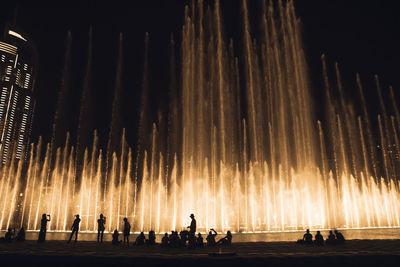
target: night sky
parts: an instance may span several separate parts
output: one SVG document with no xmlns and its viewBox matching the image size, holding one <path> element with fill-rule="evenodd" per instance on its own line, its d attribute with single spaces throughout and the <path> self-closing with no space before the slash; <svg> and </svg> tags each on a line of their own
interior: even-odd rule
<svg viewBox="0 0 400 267">
<path fill-rule="evenodd" d="M 151 109 L 156 110 L 167 103 L 168 91 L 169 41 L 171 33 L 179 40 L 183 16 L 184 5 L 189 1 L 161 0 L 128 2 L 108 1 L 100 4 L 99 1 L 60 1 L 44 2 L 38 1 L 20 2 L 17 14 L 17 25 L 25 31 L 34 41 L 38 49 L 40 61 L 39 72 L 35 90 L 37 101 L 32 137 L 34 142 L 41 134 L 47 141 L 50 135 L 61 79 L 65 53 L 67 31 L 72 30 L 72 78 L 65 125 L 65 129 L 70 129 L 74 138 L 78 121 L 80 100 L 87 58 L 88 35 L 89 27 L 93 24 L 93 82 L 91 90 L 92 99 L 95 104 L 92 108 L 94 115 L 93 124 L 98 130 L 103 144 L 108 132 L 111 110 L 117 60 L 118 35 L 121 31 L 124 35 L 124 61 L 122 103 L 123 118 L 121 123 L 128 129 L 129 143 L 134 144 L 136 139 L 139 103 L 143 68 L 144 37 L 146 32 L 150 32 L 150 89 Z M 303 0 L 295 2 L 296 10 L 303 23 L 303 31 L 307 58 L 313 83 L 313 95 L 317 99 L 322 97 L 321 66 L 320 57 L 322 53 L 326 54 L 329 66 L 333 68 L 335 60 L 340 63 L 347 97 L 356 97 L 355 73 L 359 72 L 372 100 L 375 90 L 372 75 L 377 74 L 381 77 L 384 87 L 390 84 L 400 96 L 399 64 L 400 60 L 400 19 L 397 0 L 356 1 L 340 0 Z M 232 37 L 239 42 L 242 35 L 240 9 L 240 1 L 221 0 L 221 5 L 224 18 L 226 36 Z M 0 14 L 0 27 L 12 19 L 16 4 L 11 2 L 1 3 Z M 261 1 L 250 0 L 250 11 L 255 27 Z"/>
</svg>

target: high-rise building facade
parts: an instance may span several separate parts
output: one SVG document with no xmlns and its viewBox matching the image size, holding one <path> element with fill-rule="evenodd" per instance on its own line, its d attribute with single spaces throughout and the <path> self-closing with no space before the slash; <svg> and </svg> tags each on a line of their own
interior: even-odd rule
<svg viewBox="0 0 400 267">
<path fill-rule="evenodd" d="M 35 76 L 37 72 L 38 60 L 36 49 L 34 43 L 24 34 L 14 26 L 8 25 L 5 28 L 4 36 L 0 43 L 0 160 L 3 164 L 12 158 L 19 159 L 26 157 L 29 147 L 29 142 L 33 118 L 35 102 L 34 97 Z"/>
</svg>

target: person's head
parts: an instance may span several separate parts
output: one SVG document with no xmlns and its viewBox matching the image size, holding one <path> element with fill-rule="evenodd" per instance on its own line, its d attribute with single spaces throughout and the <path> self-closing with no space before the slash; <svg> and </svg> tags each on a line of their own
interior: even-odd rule
<svg viewBox="0 0 400 267">
<path fill-rule="evenodd" d="M 100 218 L 102 219 L 103 218 L 103 214 L 100 214 Z"/>
<path fill-rule="evenodd" d="M 308 230 L 307 228 L 306 233 L 309 233 L 309 229 Z"/>
<path fill-rule="evenodd" d="M 335 234 L 339 233 L 338 232 L 338 230 L 334 230 Z"/>
<path fill-rule="evenodd" d="M 194 214 L 192 214 L 191 213 L 190 218 L 194 219 Z"/>
<path fill-rule="evenodd" d="M 332 230 L 330 230 L 329 233 L 332 234 L 333 234 Z"/>
<path fill-rule="evenodd" d="M 144 236 L 144 233 L 142 232 L 141 231 L 140 236 Z"/>
<path fill-rule="evenodd" d="M 232 235 L 229 229 L 227 232 L 228 237 L 229 236 L 231 236 Z"/>
<path fill-rule="evenodd" d="M 24 227 L 21 227 L 20 231 L 24 231 Z"/>
<path fill-rule="evenodd" d="M 46 219 L 46 214 L 42 214 L 42 219 Z"/>
<path fill-rule="evenodd" d="M 166 234 L 163 236 L 168 237 L 168 233 L 164 233 Z"/>
<path fill-rule="evenodd" d="M 125 222 L 127 222 L 127 218 L 126 217 L 122 220 Z"/>
<path fill-rule="evenodd" d="M 114 234 L 118 234 L 118 230 L 116 228 L 114 231 Z"/>
<path fill-rule="evenodd" d="M 318 236 L 320 233 L 320 231 L 317 231 Z"/>
<path fill-rule="evenodd" d="M 209 231 L 209 235 L 213 234 L 212 233 L 212 231 Z"/>
<path fill-rule="evenodd" d="M 79 214 L 77 214 L 75 215 L 78 220 L 79 218 Z"/>
<path fill-rule="evenodd" d="M 11 232 L 12 229 L 10 228 L 8 228 L 8 232 Z"/>
</svg>

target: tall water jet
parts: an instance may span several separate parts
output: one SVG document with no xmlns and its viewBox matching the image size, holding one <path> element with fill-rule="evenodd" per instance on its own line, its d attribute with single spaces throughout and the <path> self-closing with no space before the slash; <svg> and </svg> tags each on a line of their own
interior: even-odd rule
<svg viewBox="0 0 400 267">
<path fill-rule="evenodd" d="M 114 94 L 113 98 L 111 119 L 110 124 L 107 143 L 106 158 L 106 178 L 110 172 L 112 156 L 113 152 L 123 153 L 119 150 L 119 144 L 121 133 L 122 126 L 120 104 L 120 98 L 122 87 L 122 76 L 123 54 L 123 34 L 120 32 L 119 39 L 117 65 L 115 77 L 115 83 Z"/>
<path fill-rule="evenodd" d="M 61 86 L 58 94 L 56 110 L 54 116 L 51 141 L 52 145 L 52 149 L 62 146 L 62 142 L 65 140 L 66 136 L 67 129 L 66 120 L 66 114 L 68 114 L 68 104 L 67 106 L 68 98 L 68 93 L 70 89 L 71 69 L 71 56 L 72 36 L 70 31 L 67 32 L 66 48 L 64 62 L 64 66 L 62 74 L 61 82 Z"/>
<path fill-rule="evenodd" d="M 85 73 L 81 98 L 80 107 L 79 117 L 78 122 L 76 146 L 76 162 L 77 166 L 81 166 L 81 162 L 84 152 L 85 148 L 89 142 L 90 138 L 90 133 L 92 130 L 92 126 L 90 125 L 91 119 L 91 97 L 92 67 L 93 33 L 93 29 L 90 25 L 88 36 L 88 50 L 87 63 Z M 79 176 L 79 169 L 78 174 Z"/>
</svg>

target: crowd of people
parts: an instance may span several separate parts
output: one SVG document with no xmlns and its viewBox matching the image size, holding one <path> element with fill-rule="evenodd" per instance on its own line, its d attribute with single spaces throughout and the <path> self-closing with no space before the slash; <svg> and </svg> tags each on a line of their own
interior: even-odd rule
<svg viewBox="0 0 400 267">
<path fill-rule="evenodd" d="M 190 230 L 183 230 L 180 232 L 172 231 L 171 234 L 165 233 L 160 244 L 163 247 L 170 247 L 174 248 L 181 247 L 187 247 L 191 249 L 207 246 L 228 246 L 232 244 L 232 234 L 228 230 L 226 236 L 216 241 L 217 232 L 211 228 L 205 240 L 205 242 L 201 233 L 196 233 L 196 222 L 194 214 L 190 214 L 191 224 L 187 228 Z M 330 245 L 343 244 L 345 240 L 344 236 L 338 230 L 330 231 L 326 241 L 318 230 L 314 239 L 308 228 L 302 239 L 298 239 L 297 243 L 309 245 Z M 129 241 L 131 226 L 127 218 L 123 218 L 123 240 L 119 240 L 119 233 L 117 229 L 115 229 L 112 235 L 112 244 L 128 246 L 130 245 L 130 241 Z M 20 242 L 25 240 L 25 230 L 23 226 L 17 234 L 16 233 L 15 229 L 9 228 L 4 237 L 0 239 L 0 241 L 8 243 L 14 240 Z M 148 238 L 146 238 L 145 234 L 142 232 L 138 235 L 133 245 L 138 246 L 150 245 L 151 246 L 156 245 L 156 237 L 155 232 L 151 230 L 148 234 Z M 47 223 L 51 221 L 51 216 L 43 213 L 41 221 L 41 227 L 38 236 L 37 242 L 42 244 L 46 239 Z M 97 219 L 98 227 L 97 242 L 102 243 L 105 229 L 106 217 L 101 213 L 98 220 Z M 68 242 L 69 244 L 75 234 L 74 242 L 77 242 L 80 222 L 81 220 L 79 215 L 75 215 L 75 218 L 71 227 L 71 232 Z"/>
<path fill-rule="evenodd" d="M 191 224 L 187 228 L 190 230 L 184 230 L 179 233 L 176 231 L 172 231 L 171 234 L 165 233 L 160 244 L 163 247 L 187 247 L 193 249 L 198 247 L 211 246 L 216 246 L 220 245 L 227 246 L 232 244 L 232 234 L 228 230 L 226 236 L 216 241 L 217 232 L 213 229 L 210 229 L 210 231 L 206 238 L 206 242 L 205 243 L 200 232 L 196 235 L 196 222 L 194 214 L 190 214 Z M 112 245 L 120 245 L 129 246 L 130 244 L 129 238 L 130 234 L 131 226 L 127 218 L 124 218 L 123 233 L 123 240 L 120 240 L 118 231 L 116 228 L 112 235 Z M 17 234 L 15 234 L 15 229 L 9 228 L 4 237 L 0 240 L 7 243 L 14 241 L 25 241 L 25 231 L 23 226 Z M 151 230 L 148 234 L 147 240 L 143 232 L 138 235 L 133 245 L 138 246 L 151 245 L 156 245 L 156 237 L 155 232 Z M 41 221 L 41 227 L 39 233 L 37 242 L 42 244 L 46 239 L 47 223 L 51 221 L 51 216 L 43 213 Z M 79 215 L 75 215 L 75 218 L 71 227 L 71 233 L 67 243 L 70 243 L 75 234 L 74 242 L 77 242 L 78 238 L 79 227 L 81 220 Z M 97 221 L 98 227 L 97 242 L 102 243 L 105 229 L 106 217 L 101 213 Z"/>
<path fill-rule="evenodd" d="M 307 229 L 305 234 L 304 234 L 303 238 L 298 240 L 297 243 L 301 244 L 312 245 L 325 245 L 323 244 L 330 245 L 343 244 L 345 241 L 344 235 L 337 230 L 332 231 L 330 229 L 328 237 L 325 241 L 320 231 L 317 231 L 316 236 L 315 234 L 315 238 L 313 241 L 313 237 L 309 230 L 310 229 Z"/>
</svg>

